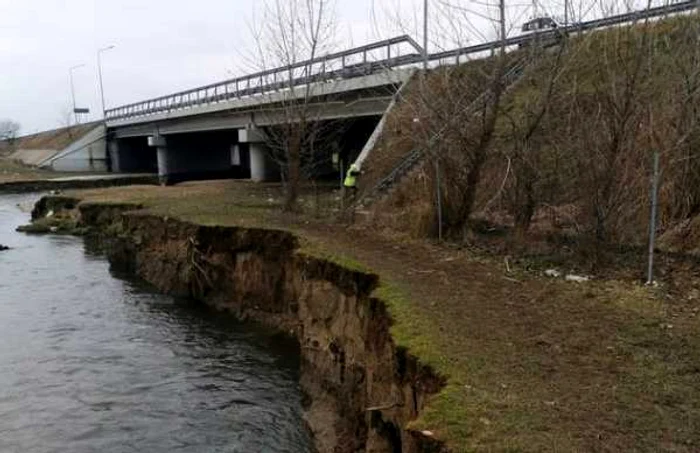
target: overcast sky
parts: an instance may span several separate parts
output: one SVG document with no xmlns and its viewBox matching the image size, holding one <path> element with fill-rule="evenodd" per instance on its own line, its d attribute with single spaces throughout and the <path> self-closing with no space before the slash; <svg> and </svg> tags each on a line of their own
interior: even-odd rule
<svg viewBox="0 0 700 453">
<path fill-rule="evenodd" d="M 68 73 L 71 65 L 86 64 L 73 72 L 78 107 L 89 107 L 96 119 L 100 110 L 96 57 L 96 50 L 113 44 L 115 49 L 102 53 L 106 103 L 108 108 L 241 75 L 247 68 L 241 57 L 251 54 L 251 19 L 256 16 L 254 9 L 261 0 L 0 0 L 0 119 L 7 118 L 19 121 L 22 135 L 65 125 L 66 115 L 72 108 Z M 419 39 L 418 26 L 422 0 L 335 0 L 339 47 L 349 47 L 400 34 L 397 17 L 405 24 L 409 32 Z M 460 15 L 472 10 L 470 40 L 475 43 L 494 35 L 493 24 L 482 18 L 486 1 L 432 0 Z M 521 8 L 532 3 L 527 0 L 510 1 L 509 15 L 511 23 L 519 23 L 530 13 Z M 445 28 L 435 25 L 436 34 Z"/>
</svg>

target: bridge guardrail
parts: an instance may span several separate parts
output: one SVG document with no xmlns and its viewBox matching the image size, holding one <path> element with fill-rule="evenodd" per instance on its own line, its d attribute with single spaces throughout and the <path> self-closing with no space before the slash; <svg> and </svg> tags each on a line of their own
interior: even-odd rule
<svg viewBox="0 0 700 453">
<path fill-rule="evenodd" d="M 178 110 L 240 98 L 269 93 L 317 82 L 367 75 L 391 68 L 415 63 L 422 60 L 423 50 L 408 34 L 351 49 L 323 56 L 282 67 L 258 72 L 233 79 L 139 102 L 107 110 L 105 114 L 107 120 L 114 120 L 154 114 L 169 111 Z"/>
<path fill-rule="evenodd" d="M 229 80 L 110 109 L 105 112 L 106 120 L 117 120 L 173 111 L 294 88 L 312 83 L 365 76 L 389 69 L 421 63 L 424 50 L 408 34 L 351 49 L 319 57 L 287 66 L 259 72 Z M 692 10 L 698 7 L 697 0 L 689 0 L 676 3 L 583 22 L 532 35 L 509 38 L 504 43 L 500 40 L 431 54 L 427 56 L 431 62 L 453 59 L 458 63 L 461 57 L 496 49 L 504 45 L 508 47 L 525 44 L 534 39 L 547 39 L 570 33 L 579 33 L 605 27 Z M 396 53 L 392 55 L 392 49 L 396 49 Z"/>
<path fill-rule="evenodd" d="M 633 11 L 609 17 L 582 22 L 560 27 L 551 31 L 541 32 L 532 35 L 518 36 L 506 39 L 505 46 L 510 47 L 525 44 L 534 39 L 542 39 L 555 38 L 564 34 L 578 33 L 621 24 L 673 14 L 685 12 L 697 8 L 699 4 L 697 0 L 689 0 L 662 6 Z M 494 50 L 505 44 L 501 40 L 429 54 L 429 61 L 443 61 L 449 59 L 458 59 L 463 56 L 478 53 Z"/>
</svg>

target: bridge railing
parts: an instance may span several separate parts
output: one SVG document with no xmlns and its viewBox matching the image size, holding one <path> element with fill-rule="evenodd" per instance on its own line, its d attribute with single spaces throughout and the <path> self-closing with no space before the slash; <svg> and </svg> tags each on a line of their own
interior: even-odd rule
<svg viewBox="0 0 700 453">
<path fill-rule="evenodd" d="M 286 66 L 256 73 L 229 80 L 107 110 L 105 114 L 107 120 L 118 120 L 174 111 L 290 89 L 318 82 L 357 77 L 376 73 L 388 69 L 421 63 L 423 50 L 410 36 L 405 35 Z M 500 40 L 446 51 L 433 53 L 427 56 L 433 65 L 460 63 L 460 58 L 498 49 L 502 45 L 509 47 L 526 44 L 533 39 L 545 40 L 567 34 L 578 33 L 656 17 L 685 12 L 697 8 L 698 0 L 687 0 L 658 7 L 650 8 L 574 24 L 546 32 L 509 38 L 504 42 Z"/>
<path fill-rule="evenodd" d="M 233 79 L 123 106 L 107 110 L 105 114 L 107 120 L 116 120 L 179 110 L 252 96 L 281 91 L 317 82 L 368 75 L 391 68 L 412 64 L 421 61 L 423 50 L 408 34 L 340 52 L 330 54 L 282 67 L 258 72 Z"/>
<path fill-rule="evenodd" d="M 453 61 L 459 63 L 461 57 L 497 50 L 502 46 L 509 47 L 522 45 L 536 39 L 544 41 L 564 35 L 578 33 L 639 21 L 661 17 L 671 14 L 683 13 L 698 8 L 698 0 L 688 0 L 656 7 L 633 11 L 603 18 L 576 23 L 551 30 L 537 33 L 512 37 L 504 41 L 499 40 L 430 54 L 428 60 L 442 64 Z"/>
</svg>

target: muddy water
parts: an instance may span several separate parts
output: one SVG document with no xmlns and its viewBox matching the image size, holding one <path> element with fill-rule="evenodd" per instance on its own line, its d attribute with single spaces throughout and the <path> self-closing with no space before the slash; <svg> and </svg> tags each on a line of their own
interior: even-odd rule
<svg viewBox="0 0 700 453">
<path fill-rule="evenodd" d="M 31 204 L 32 196 L 0 196 L 0 242 L 14 249 L 0 253 L 0 452 L 73 452 L 309 452 L 310 444 L 301 417 L 301 397 L 297 382 L 298 357 L 294 347 L 266 332 L 239 325 L 230 319 L 153 292 L 138 283 L 110 273 L 108 264 L 101 255 L 90 252 L 78 238 L 25 236 L 13 230 L 29 218 L 16 204 Z"/>
</svg>

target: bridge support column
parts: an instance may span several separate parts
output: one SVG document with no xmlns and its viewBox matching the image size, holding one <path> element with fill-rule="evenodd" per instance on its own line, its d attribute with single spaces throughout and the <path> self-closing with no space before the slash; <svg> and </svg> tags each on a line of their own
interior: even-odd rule
<svg viewBox="0 0 700 453">
<path fill-rule="evenodd" d="M 267 177 L 267 152 L 264 144 L 260 143 L 249 143 L 250 157 L 251 180 L 258 182 L 266 181 Z"/>
<path fill-rule="evenodd" d="M 158 134 L 153 136 L 148 137 L 148 146 L 156 148 L 157 156 L 158 175 L 161 185 L 168 185 L 169 182 L 168 177 L 172 172 L 172 156 L 168 156 L 168 151 L 166 138 Z"/>
<path fill-rule="evenodd" d="M 275 165 L 270 159 L 265 141 L 265 135 L 260 129 L 256 128 L 239 129 L 239 143 L 247 144 L 249 148 L 250 162 L 250 168 L 251 180 L 257 182 L 269 181 L 275 178 Z"/>
<path fill-rule="evenodd" d="M 108 142 L 107 146 L 108 150 L 109 162 L 109 171 L 115 173 L 121 173 L 122 171 L 121 159 L 119 142 L 116 140 Z"/>
</svg>

